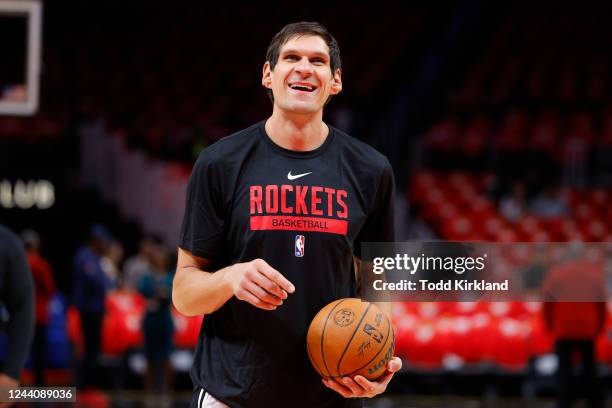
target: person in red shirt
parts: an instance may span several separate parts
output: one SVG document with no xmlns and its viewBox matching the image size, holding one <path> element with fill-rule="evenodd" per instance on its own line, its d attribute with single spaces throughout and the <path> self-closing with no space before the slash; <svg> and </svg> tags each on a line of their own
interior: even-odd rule
<svg viewBox="0 0 612 408">
<path fill-rule="evenodd" d="M 52 298 L 56 291 L 56 287 L 51 267 L 48 261 L 43 258 L 40 253 L 41 243 L 39 234 L 32 230 L 27 230 L 22 232 L 22 239 L 26 249 L 27 259 L 34 279 L 35 291 L 35 314 L 36 322 L 34 338 L 32 345 L 32 360 L 36 386 L 42 386 L 45 384 L 44 377 L 44 369 L 46 365 L 46 356 L 45 343 L 47 328 L 49 321 L 49 305 Z"/>
<path fill-rule="evenodd" d="M 544 281 L 545 300 L 552 300 L 544 304 L 543 311 L 547 329 L 555 339 L 555 348 L 559 364 L 557 372 L 558 390 L 557 395 L 559 408 L 572 407 L 577 394 L 573 363 L 575 355 L 579 353 L 588 407 L 602 407 L 602 392 L 600 383 L 597 377 L 597 368 L 594 347 L 595 339 L 602 333 L 606 319 L 606 308 L 603 278 L 603 269 L 601 263 L 577 259 L 573 259 L 554 266 L 548 271 Z"/>
</svg>

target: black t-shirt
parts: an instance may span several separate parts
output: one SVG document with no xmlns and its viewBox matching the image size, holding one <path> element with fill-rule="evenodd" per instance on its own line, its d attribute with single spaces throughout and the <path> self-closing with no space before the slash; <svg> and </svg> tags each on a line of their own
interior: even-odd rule
<svg viewBox="0 0 612 408">
<path fill-rule="evenodd" d="M 290 151 L 275 144 L 266 133 L 263 121 L 221 140 L 201 152 L 191 175 L 181 235 L 180 247 L 199 257 L 212 260 L 214 269 L 259 258 L 263 259 L 295 285 L 296 290 L 275 311 L 264 311 L 233 297 L 214 313 L 207 315 L 201 331 L 191 374 L 195 387 L 199 386 L 221 401 L 233 407 L 362 407 L 361 399 L 345 399 L 322 384 L 320 377 L 309 362 L 306 349 L 306 334 L 311 320 L 322 307 L 336 299 L 355 296 L 353 254 L 359 255 L 361 242 L 388 242 L 394 240 L 393 217 L 394 180 L 392 170 L 386 158 L 371 147 L 331 127 L 325 142 L 315 150 L 304 152 Z"/>
<path fill-rule="evenodd" d="M 0 362 L 0 374 L 4 373 L 15 379 L 19 379 L 20 375 L 29 353 L 34 331 L 35 319 L 35 299 L 33 278 L 27 259 L 24 247 L 18 236 L 4 226 L 0 225 L 0 303 L 5 306 L 10 316 L 8 324 L 6 328 L 7 340 L 6 358 L 4 362 Z"/>
</svg>

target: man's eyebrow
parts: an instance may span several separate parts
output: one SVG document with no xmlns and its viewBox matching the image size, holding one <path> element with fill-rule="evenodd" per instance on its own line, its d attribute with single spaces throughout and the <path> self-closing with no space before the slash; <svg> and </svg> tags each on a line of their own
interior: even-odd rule
<svg viewBox="0 0 612 408">
<path fill-rule="evenodd" d="M 321 57 L 328 59 L 330 58 L 329 54 L 322 52 L 317 51 L 311 52 L 306 51 L 302 50 L 292 49 L 286 49 L 281 52 L 281 55 L 297 54 L 301 54 L 302 53 L 314 56 Z"/>
</svg>

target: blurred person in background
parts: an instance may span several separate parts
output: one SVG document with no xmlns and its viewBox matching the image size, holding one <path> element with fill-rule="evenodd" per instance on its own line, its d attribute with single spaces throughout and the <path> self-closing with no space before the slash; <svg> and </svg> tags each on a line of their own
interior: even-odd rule
<svg viewBox="0 0 612 408">
<path fill-rule="evenodd" d="M 34 338 L 32 346 L 32 363 L 36 386 L 44 386 L 45 382 L 44 377 L 44 370 L 46 366 L 46 338 L 49 319 L 49 309 L 51 300 L 56 292 L 56 286 L 51 267 L 48 261 L 40 255 L 41 241 L 39 234 L 32 230 L 26 230 L 21 233 L 22 240 L 26 248 L 27 258 L 33 276 L 35 288 L 36 320 L 36 324 Z"/>
<path fill-rule="evenodd" d="M 115 288 L 120 284 L 123 279 L 121 271 L 121 264 L 124 254 L 124 246 L 118 241 L 113 240 L 109 245 L 101 260 L 103 270 L 110 281 L 110 287 Z"/>
<path fill-rule="evenodd" d="M 527 209 L 526 200 L 526 189 L 524 184 L 519 181 L 515 181 L 512 185 L 510 192 L 502 197 L 499 203 L 499 211 L 506 220 L 512 223 L 518 222 L 525 214 Z"/>
<path fill-rule="evenodd" d="M 544 188 L 543 192 L 536 196 L 531 203 L 529 207 L 529 212 L 536 217 L 546 218 L 563 217 L 569 215 L 569 209 L 567 204 L 563 199 L 555 187 L 551 185 L 549 185 Z"/>
<path fill-rule="evenodd" d="M 151 266 L 151 258 L 155 250 L 154 247 L 159 244 L 155 238 L 149 236 L 145 236 L 140 240 L 138 252 L 125 261 L 123 270 L 124 274 L 123 284 L 124 288 L 137 291 L 142 279 L 148 272 Z"/>
<path fill-rule="evenodd" d="M 147 302 L 146 312 L 143 321 L 143 328 L 145 343 L 145 352 L 147 359 L 147 370 L 145 380 L 146 390 L 162 393 L 166 392 L 171 388 L 172 372 L 169 360 L 173 347 L 174 326 L 171 313 L 171 300 L 173 273 L 171 273 L 168 249 L 162 246 L 157 246 L 156 251 L 152 253 L 150 272 L 143 276 L 139 286 L 141 294 L 146 298 Z"/>
<path fill-rule="evenodd" d="M 595 339 L 604 331 L 607 311 L 605 301 L 606 297 L 602 263 L 584 260 L 575 254 L 569 254 L 575 259 L 569 259 L 550 268 L 544 279 L 544 300 L 552 300 L 544 303 L 543 310 L 546 327 L 555 340 L 555 352 L 558 358 L 557 381 L 557 391 L 558 407 L 563 408 L 572 407 L 580 389 L 584 390 L 588 408 L 603 407 L 603 395 L 600 381 L 598 377 L 595 350 Z M 581 381 L 577 381 L 574 364 L 576 355 L 580 357 Z"/>
<path fill-rule="evenodd" d="M 98 360 L 101 347 L 101 331 L 105 307 L 106 292 L 111 288 L 112 282 L 104 271 L 102 260 L 112 242 L 112 238 L 107 228 L 102 225 L 93 225 L 90 230 L 88 243 L 77 250 L 74 259 L 74 275 L 73 302 L 79 313 L 84 335 L 85 345 L 83 360 L 80 366 L 79 387 L 84 389 L 96 386 L 96 375 L 98 371 Z"/>
<path fill-rule="evenodd" d="M 27 257 L 23 245 L 18 236 L 0 224 L 0 301 L 10 316 L 6 327 L 7 345 L 6 359 L 0 366 L 0 387 L 15 387 L 19 385 L 20 376 L 29 352 L 34 333 L 35 319 L 35 302 L 34 285 L 31 272 L 28 266 Z M 0 402 L 0 408 L 7 408 L 10 404 Z"/>
</svg>

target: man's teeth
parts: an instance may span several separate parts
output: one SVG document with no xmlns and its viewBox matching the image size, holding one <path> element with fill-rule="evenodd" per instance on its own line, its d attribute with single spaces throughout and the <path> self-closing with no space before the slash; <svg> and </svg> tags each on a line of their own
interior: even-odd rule
<svg viewBox="0 0 612 408">
<path fill-rule="evenodd" d="M 296 90 L 307 91 L 312 91 L 316 88 L 312 87 L 311 87 L 300 85 L 290 85 L 291 88 Z"/>
</svg>

